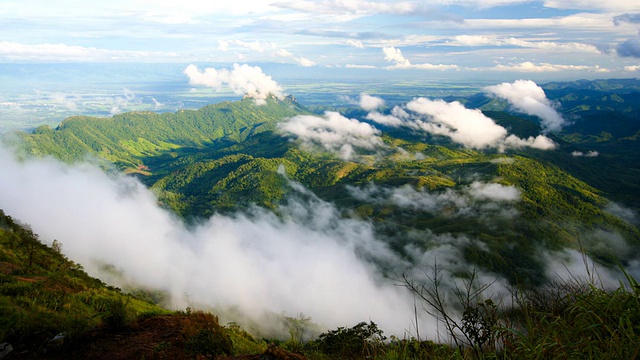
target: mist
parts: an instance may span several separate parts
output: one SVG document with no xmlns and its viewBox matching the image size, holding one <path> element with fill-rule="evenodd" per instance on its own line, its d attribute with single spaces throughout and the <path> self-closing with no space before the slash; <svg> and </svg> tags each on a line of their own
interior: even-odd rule
<svg viewBox="0 0 640 360">
<path fill-rule="evenodd" d="M 377 238 L 369 222 L 341 218 L 335 207 L 307 194 L 279 209 L 280 218 L 265 209 L 255 208 L 230 216 L 216 215 L 198 225 L 189 227 L 171 213 L 159 207 L 156 197 L 135 179 L 115 174 L 108 175 L 93 165 L 84 164 L 71 166 L 52 160 L 34 160 L 18 163 L 5 151 L 0 151 L 0 204 L 7 214 L 31 226 L 44 242 L 50 244 L 55 238 L 62 243 L 65 255 L 84 266 L 90 274 L 101 278 L 104 263 L 110 265 L 123 275 L 116 285 L 132 285 L 168 291 L 175 309 L 198 304 L 220 309 L 232 308 L 255 321 L 269 314 L 296 315 L 301 312 L 326 329 L 373 320 L 389 333 L 402 334 L 411 330 L 413 315 L 411 299 L 402 287 L 395 286 L 397 281 L 383 277 L 371 259 L 392 264 L 400 271 L 408 265 L 398 258 Z M 425 334 L 431 320 L 425 319 Z"/>
<path fill-rule="evenodd" d="M 82 265 L 92 275 L 124 288 L 137 287 L 167 291 L 171 308 L 182 309 L 186 307 L 213 309 L 224 321 L 259 324 L 264 331 L 278 326 L 264 320 L 280 316 L 308 315 L 323 331 L 341 326 L 352 326 L 361 321 L 374 321 L 388 334 L 400 336 L 415 334 L 414 297 L 399 283 L 403 273 L 420 282 L 425 280 L 436 261 L 444 276 L 444 287 L 450 290 L 462 281 L 454 275 L 475 270 L 474 266 L 464 261 L 461 246 L 471 244 L 482 249 L 483 243 L 471 237 L 442 234 L 435 235 L 428 230 L 406 233 L 407 238 L 416 240 L 406 245 L 403 258 L 391 249 L 369 221 L 343 217 L 335 206 L 318 198 L 300 184 L 290 182 L 296 192 L 277 210 L 278 216 L 266 209 L 255 207 L 229 215 L 217 214 L 195 225 L 187 225 L 172 213 L 159 206 L 157 197 L 137 180 L 114 171 L 106 172 L 91 164 L 68 165 L 52 159 L 17 161 L 6 149 L 0 152 L 0 208 L 16 219 L 29 225 L 49 245 L 56 239 L 62 243 L 64 254 Z M 434 194 L 409 188 L 386 189 L 373 187 L 359 191 L 377 201 L 389 201 L 408 208 L 434 212 L 454 203 L 460 216 L 490 214 L 514 217 L 509 205 L 520 201 L 520 191 L 514 187 L 489 183 L 474 182 L 460 190 Z M 497 274 L 478 271 L 479 280 L 494 283 L 486 297 L 508 293 L 506 281 Z M 434 340 L 438 335 L 436 320 L 419 310 L 420 334 Z"/>
</svg>

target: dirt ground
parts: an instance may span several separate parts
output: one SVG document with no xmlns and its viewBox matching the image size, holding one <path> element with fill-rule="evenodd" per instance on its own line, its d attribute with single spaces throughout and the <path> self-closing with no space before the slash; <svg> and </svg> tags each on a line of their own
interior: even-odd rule
<svg viewBox="0 0 640 360">
<path fill-rule="evenodd" d="M 88 337 L 84 342 L 63 346 L 59 349 L 43 345 L 39 351 L 21 351 L 17 349 L 6 358 L 10 360 L 17 359 L 35 359 L 68 360 L 79 359 L 102 360 L 137 359 L 153 360 L 168 359 L 182 360 L 193 359 L 185 350 L 186 342 L 182 330 L 187 320 L 183 317 L 177 316 L 158 316 L 137 321 L 130 329 L 119 331 L 97 331 Z M 218 360 L 230 360 L 234 359 L 245 360 L 301 360 L 305 358 L 274 347 L 270 347 L 263 354 L 234 356 L 218 356 Z M 197 359 L 207 359 L 202 356 Z"/>
</svg>

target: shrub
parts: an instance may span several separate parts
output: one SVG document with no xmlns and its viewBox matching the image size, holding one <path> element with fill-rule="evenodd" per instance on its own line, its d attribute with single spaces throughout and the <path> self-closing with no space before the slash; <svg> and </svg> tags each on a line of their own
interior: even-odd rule
<svg viewBox="0 0 640 360">
<path fill-rule="evenodd" d="M 199 355 L 210 356 L 214 357 L 218 355 L 229 355 L 233 354 L 233 345 L 231 340 L 225 329 L 219 325 L 218 318 L 212 314 L 199 311 L 193 312 L 189 311 L 186 316 L 187 320 L 183 328 L 183 335 L 186 339 L 186 351 L 195 358 Z"/>
<path fill-rule="evenodd" d="M 106 299 L 104 303 L 105 307 L 105 313 L 103 318 L 105 327 L 110 330 L 120 330 L 125 328 L 129 326 L 130 318 L 128 314 L 127 303 L 129 302 L 124 300 L 120 297 Z"/>
<path fill-rule="evenodd" d="M 320 335 L 319 337 L 311 346 L 324 354 L 333 356 L 337 358 L 352 359 L 361 358 L 367 355 L 375 356 L 379 347 L 386 338 L 382 335 L 383 331 L 379 329 L 374 322 L 367 323 L 362 322 L 351 328 L 338 327 L 339 328 Z"/>
</svg>

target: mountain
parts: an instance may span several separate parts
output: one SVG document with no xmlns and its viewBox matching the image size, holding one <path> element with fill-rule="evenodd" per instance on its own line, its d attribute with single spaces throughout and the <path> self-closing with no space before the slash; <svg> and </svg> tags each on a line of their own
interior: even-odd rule
<svg viewBox="0 0 640 360">
<path fill-rule="evenodd" d="M 564 128 L 550 135 L 560 146 L 558 151 L 529 153 L 538 159 L 556 165 L 570 174 L 602 191 L 604 196 L 635 210 L 640 210 L 640 183 L 636 180 L 640 172 L 640 113 L 640 79 L 602 79 L 600 80 L 581 80 L 565 82 L 554 82 L 541 85 L 547 97 L 567 122 Z M 484 93 L 479 93 L 474 95 L 463 97 L 448 97 L 448 101 L 461 101 L 466 107 L 480 109 L 499 124 L 520 137 L 531 136 L 540 132 L 539 118 L 518 112 L 505 100 L 491 97 Z M 611 181 L 611 174 L 616 174 L 616 181 Z"/>
<path fill-rule="evenodd" d="M 292 98 L 281 100 L 270 98 L 265 106 L 258 106 L 250 99 L 207 106 L 199 110 L 164 114 L 145 112 L 124 113 L 110 118 L 71 117 L 54 129 L 40 127 L 32 134 L 20 134 L 23 154 L 40 155 L 51 154 L 68 162 L 93 156 L 135 175 L 157 194 L 161 203 L 191 221 L 221 212 L 232 213 L 255 204 L 276 211 L 281 204 L 301 195 L 296 184 L 301 184 L 322 200 L 335 204 L 344 216 L 370 221 L 379 235 L 402 257 L 409 248 L 429 249 L 440 237 L 473 238 L 472 242 L 461 242 L 460 250 L 468 262 L 505 277 L 512 283 L 537 284 L 544 282 L 545 276 L 539 255 L 540 249 L 582 248 L 604 264 L 632 261 L 634 252 L 612 254 L 601 234 L 617 233 L 634 249 L 640 244 L 640 230 L 607 211 L 608 202 L 600 189 L 584 181 L 598 178 L 590 175 L 593 168 L 568 167 L 584 178 L 583 182 L 563 169 L 561 157 L 543 151 L 521 150 L 505 154 L 470 150 L 443 140 L 389 132 L 381 137 L 387 149 L 384 153 L 361 151 L 357 160 L 345 160 L 328 151 L 311 151 L 278 130 L 276 124 L 287 118 L 310 113 Z M 531 136 L 539 133 L 539 124 L 501 111 L 485 110 L 486 114 L 518 136 Z M 622 191 L 637 186 L 629 179 Z M 573 146 L 565 140 L 563 147 Z"/>
<path fill-rule="evenodd" d="M 95 118 L 76 116 L 65 119 L 55 130 L 47 126 L 40 126 L 31 134 L 22 134 L 23 150 L 28 154 L 37 156 L 52 155 L 66 161 L 76 161 L 90 155 L 110 162 L 122 169 L 130 168 L 134 169 L 141 165 L 139 160 L 144 157 L 159 155 L 173 149 L 186 148 L 202 148 L 211 144 L 214 140 L 223 138 L 234 141 L 242 141 L 250 135 L 273 129 L 276 122 L 286 117 L 306 112 L 292 96 L 281 100 L 271 97 L 264 106 L 254 106 L 253 100 L 247 98 L 235 103 L 226 102 L 207 106 L 195 111 L 191 110 L 182 110 L 176 113 L 131 112 L 117 115 L 109 118 Z"/>
</svg>

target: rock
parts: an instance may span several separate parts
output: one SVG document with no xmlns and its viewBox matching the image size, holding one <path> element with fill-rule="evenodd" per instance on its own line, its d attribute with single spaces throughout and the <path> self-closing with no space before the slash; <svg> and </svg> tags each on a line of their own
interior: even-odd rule
<svg viewBox="0 0 640 360">
<path fill-rule="evenodd" d="M 7 357 L 13 350 L 13 348 L 11 344 L 5 342 L 0 344 L 0 359 L 3 359 Z"/>
<path fill-rule="evenodd" d="M 65 333 L 59 333 L 47 342 L 47 348 L 50 349 L 57 349 L 61 348 L 64 344 L 66 337 Z"/>
</svg>

